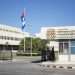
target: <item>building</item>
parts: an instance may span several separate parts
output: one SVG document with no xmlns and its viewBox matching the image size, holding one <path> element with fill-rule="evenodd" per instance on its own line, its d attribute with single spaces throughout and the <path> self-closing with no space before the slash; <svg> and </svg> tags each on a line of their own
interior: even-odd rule
<svg viewBox="0 0 75 75">
<path fill-rule="evenodd" d="M 25 33 L 22 32 L 20 28 L 12 27 L 13 26 L 4 25 L 0 24 L 0 50 L 18 50 L 20 42 L 25 36 Z"/>
<path fill-rule="evenodd" d="M 42 27 L 40 33 L 38 34 L 36 34 L 36 36 L 41 38 L 42 39 L 47 39 L 51 42 L 48 44 L 49 47 L 54 46 L 54 49 L 57 54 L 58 52 L 58 56 L 59 60 L 70 60 L 68 61 L 75 59 L 75 26 L 60 26 L 56 27 Z"/>
</svg>

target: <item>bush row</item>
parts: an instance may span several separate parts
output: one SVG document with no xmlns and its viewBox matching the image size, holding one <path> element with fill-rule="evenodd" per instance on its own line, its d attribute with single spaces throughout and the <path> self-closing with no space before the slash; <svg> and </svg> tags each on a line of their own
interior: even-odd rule
<svg viewBox="0 0 75 75">
<path fill-rule="evenodd" d="M 31 56 L 31 53 L 21 53 L 17 52 L 16 55 L 19 56 Z M 32 53 L 32 56 L 40 56 L 40 53 Z"/>
</svg>

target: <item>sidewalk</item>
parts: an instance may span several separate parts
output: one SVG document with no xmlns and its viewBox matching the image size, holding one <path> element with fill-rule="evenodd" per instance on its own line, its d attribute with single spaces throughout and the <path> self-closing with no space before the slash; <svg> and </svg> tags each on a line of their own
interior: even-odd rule
<svg viewBox="0 0 75 75">
<path fill-rule="evenodd" d="M 32 56 L 27 57 L 29 56 L 24 57 L 26 56 L 17 56 L 19 57 L 15 57 L 11 60 L 0 60 L 0 63 L 4 63 L 8 62 L 9 63 L 14 62 L 18 62 L 31 63 L 33 61 L 39 60 L 40 58 L 40 56 L 34 56 L 36 57 Z"/>
<path fill-rule="evenodd" d="M 71 62 L 67 61 L 57 61 L 53 62 L 47 61 L 48 62 L 43 62 L 39 65 L 41 66 L 51 68 L 57 68 L 70 69 L 75 69 L 75 61 L 69 61 Z"/>
</svg>

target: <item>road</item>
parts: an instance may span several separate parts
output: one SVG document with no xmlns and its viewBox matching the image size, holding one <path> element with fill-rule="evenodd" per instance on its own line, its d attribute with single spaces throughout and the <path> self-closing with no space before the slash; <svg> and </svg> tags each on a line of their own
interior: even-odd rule
<svg viewBox="0 0 75 75">
<path fill-rule="evenodd" d="M 5 62 L 0 62 L 0 75 L 75 75 L 75 70 L 69 70 L 65 69 L 67 70 L 63 69 L 51 69 L 44 67 L 41 66 L 37 63 L 32 63 L 30 59 L 29 60 L 21 61 L 13 62 L 9 62 L 3 61 Z"/>
</svg>

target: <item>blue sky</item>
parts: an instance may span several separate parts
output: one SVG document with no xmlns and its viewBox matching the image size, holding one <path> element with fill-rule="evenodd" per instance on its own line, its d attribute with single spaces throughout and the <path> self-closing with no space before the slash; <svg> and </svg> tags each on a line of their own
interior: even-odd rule
<svg viewBox="0 0 75 75">
<path fill-rule="evenodd" d="M 32 25 L 32 33 L 34 33 L 39 32 L 41 27 L 48 26 L 58 26 L 71 25 L 75 25 L 75 0 L 0 0 L 0 23 L 2 24 L 13 25 L 11 26 L 21 27 L 22 24 L 20 18 L 21 13 L 23 10 L 23 8 L 26 8 L 27 14 L 26 18 L 26 22 L 31 25 Z M 24 30 L 30 32 L 30 30 L 29 26 L 26 26 Z"/>
</svg>

